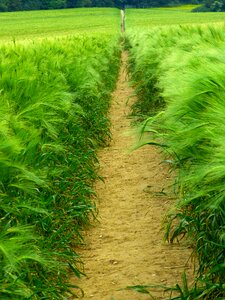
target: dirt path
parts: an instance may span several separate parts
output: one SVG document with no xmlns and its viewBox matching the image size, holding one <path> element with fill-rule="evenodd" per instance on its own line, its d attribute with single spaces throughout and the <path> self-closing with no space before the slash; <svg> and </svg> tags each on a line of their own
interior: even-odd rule
<svg viewBox="0 0 225 300">
<path fill-rule="evenodd" d="M 122 33 L 125 32 L 125 10 L 120 10 L 121 14 L 121 31 Z"/>
<path fill-rule="evenodd" d="M 99 182 L 96 187 L 100 200 L 98 205 L 99 213 L 99 223 L 87 233 L 87 247 L 80 252 L 85 262 L 85 272 L 87 277 L 75 282 L 84 289 L 85 295 L 84 300 L 130 300 L 149 299 L 148 295 L 122 290 L 117 290 L 131 285 L 158 283 L 162 284 L 174 283 L 178 281 L 190 254 L 189 250 L 177 245 L 169 245 L 163 242 L 163 231 L 160 231 L 163 219 L 173 200 L 168 197 L 160 196 L 160 191 L 168 186 L 169 180 L 165 168 L 160 164 L 161 158 L 157 149 L 147 146 L 129 154 L 128 150 L 135 144 L 135 137 L 128 133 L 130 129 L 130 120 L 126 117 L 130 109 L 126 104 L 128 98 L 133 92 L 126 82 L 126 72 L 125 67 L 126 55 L 123 54 L 121 71 L 116 90 L 113 95 L 113 101 L 110 114 L 111 118 L 113 141 L 109 147 L 100 152 L 101 173 L 105 179 L 105 183 Z M 155 294 L 157 299 L 166 299 L 165 295 L 160 292 Z"/>
</svg>

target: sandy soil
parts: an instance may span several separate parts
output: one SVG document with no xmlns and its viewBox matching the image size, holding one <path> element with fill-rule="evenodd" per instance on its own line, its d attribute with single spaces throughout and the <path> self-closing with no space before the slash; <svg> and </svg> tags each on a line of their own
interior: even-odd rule
<svg viewBox="0 0 225 300">
<path fill-rule="evenodd" d="M 184 268 L 191 269 L 187 262 L 190 256 L 190 250 L 180 245 L 169 245 L 163 241 L 162 221 L 167 211 L 175 201 L 167 195 L 161 195 L 161 190 L 168 191 L 168 186 L 171 181 L 168 177 L 168 173 L 165 167 L 160 163 L 162 159 L 157 148 L 146 146 L 130 154 L 129 150 L 136 142 L 135 134 L 131 134 L 130 121 L 127 117 L 129 112 L 128 97 L 134 92 L 127 84 L 125 65 L 127 55 L 123 53 L 121 71 L 116 90 L 113 95 L 113 100 L 110 115 L 112 126 L 112 133 L 113 139 L 110 146 L 100 152 L 101 173 L 105 179 L 105 183 L 98 182 L 96 188 L 99 198 L 98 208 L 99 212 L 98 223 L 86 233 L 87 246 L 79 251 L 85 263 L 85 272 L 87 276 L 75 281 L 85 292 L 84 300 L 135 300 L 150 299 L 149 295 L 123 290 L 126 286 L 144 284 L 173 284 L 179 281 Z M 154 293 L 156 299 L 167 299 L 166 295 L 161 292 Z"/>
</svg>

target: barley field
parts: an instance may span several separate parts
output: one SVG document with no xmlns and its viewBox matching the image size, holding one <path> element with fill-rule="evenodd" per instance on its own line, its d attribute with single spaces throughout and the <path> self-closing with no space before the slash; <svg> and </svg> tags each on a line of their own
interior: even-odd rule
<svg viewBox="0 0 225 300">
<path fill-rule="evenodd" d="M 195 6 L 186 5 L 188 6 L 182 6 L 165 8 L 143 9 L 126 9 L 126 30 L 129 31 L 138 30 L 143 31 L 152 27 L 153 26 L 162 26 L 185 25 L 192 25 L 201 24 L 205 25 L 214 23 L 217 25 L 225 23 L 225 17 L 224 13 L 192 13 L 191 11 Z"/>
<path fill-rule="evenodd" d="M 174 188 L 177 200 L 177 204 L 168 215 L 166 232 L 165 237 L 170 243 L 185 238 L 192 249 L 195 260 L 195 282 L 191 283 L 183 275 L 183 285 L 178 285 L 174 287 L 163 287 L 176 292 L 181 296 L 171 296 L 170 299 L 224 299 L 225 295 L 224 277 L 225 279 L 224 262 L 225 198 L 224 188 L 225 168 L 225 146 L 223 137 L 225 125 L 224 118 L 224 102 L 225 84 L 224 69 L 225 57 L 224 52 L 225 28 L 223 13 L 213 14 L 198 13 L 194 15 L 185 11 L 178 12 L 169 10 L 131 10 L 126 14 L 128 31 L 126 38 L 126 46 L 130 54 L 129 69 L 134 86 L 139 100 L 133 106 L 133 114 L 142 121 L 141 132 L 145 137 L 144 144 L 156 145 L 161 148 L 164 154 L 164 162 L 169 166 L 175 177 Z M 150 293 L 151 287 L 145 286 L 142 291 Z"/>
<path fill-rule="evenodd" d="M 66 36 L 76 34 L 89 34 L 91 35 L 97 32 L 102 34 L 109 33 L 120 33 L 120 17 L 119 10 L 115 8 L 81 8 L 79 9 L 72 9 L 40 11 L 11 12 L 9 13 L 0 13 L 0 22 L 1 26 L 0 37 L 0 41 L 29 40 L 47 37 Z"/>
<path fill-rule="evenodd" d="M 75 297 L 79 288 L 70 284 L 72 274 L 79 277 L 83 273 L 82 262 L 74 249 L 83 242 L 82 230 L 96 215 L 94 184 L 95 179 L 99 180 L 97 150 L 110 140 L 109 120 L 107 116 L 111 95 L 117 77 L 120 58 L 119 36 L 120 14 L 118 10 L 112 9 L 76 10 L 6 13 L 0 14 L 1 29 L 0 58 L 0 95 L 1 99 L 0 118 L 0 196 L 0 299 L 67 299 L 71 296 Z"/>
<path fill-rule="evenodd" d="M 0 196 L 0 298 L 6 300 L 39 299 L 68 299 L 82 293 L 77 286 L 71 286 L 70 280 L 71 274 L 80 277 L 83 273 L 83 263 L 74 249 L 84 243 L 82 232 L 96 216 L 94 181 L 99 179 L 97 150 L 110 141 L 110 123 L 107 117 L 112 92 L 115 86 L 119 69 L 122 37 L 129 54 L 129 69 L 131 81 L 135 87 L 138 100 L 133 107 L 133 114 L 142 122 L 141 131 L 150 137 L 145 143 L 157 145 L 164 150 L 165 161 L 176 175 L 174 186 L 178 204 L 168 216 L 166 238 L 170 242 L 185 236 L 197 259 L 195 283 L 188 286 L 187 279 L 183 275 L 183 286 L 170 287 L 182 295 L 178 299 L 224 299 L 225 294 L 224 279 L 224 239 L 225 219 L 224 196 L 225 160 L 223 132 L 225 128 L 224 117 L 224 100 L 225 80 L 224 76 L 225 18 L 223 13 L 191 13 L 192 6 L 171 8 L 126 10 L 126 36 L 120 34 L 120 11 L 116 9 L 94 8 L 4 13 L 0 14 L 1 31 L 0 36 Z"/>
</svg>

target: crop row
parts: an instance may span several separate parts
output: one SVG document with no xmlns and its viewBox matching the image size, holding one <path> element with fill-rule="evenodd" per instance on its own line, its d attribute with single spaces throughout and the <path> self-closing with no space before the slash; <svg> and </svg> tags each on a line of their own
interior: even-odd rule
<svg viewBox="0 0 225 300">
<path fill-rule="evenodd" d="M 71 294 L 68 271 L 72 271 L 78 277 L 81 273 L 80 259 L 73 248 L 83 242 L 81 231 L 95 213 L 93 182 L 99 178 L 96 150 L 110 138 L 107 112 L 110 101 L 110 93 L 114 87 L 118 71 L 119 57 L 118 37 L 110 35 L 93 35 L 92 37 L 82 36 L 64 38 L 32 43 L 0 46 L 0 95 L 1 99 L 0 116 L 0 299 L 66 299 Z"/>
<path fill-rule="evenodd" d="M 185 285 L 179 290 L 181 299 L 224 299 L 225 293 L 224 279 L 225 275 L 225 190 L 224 186 L 225 174 L 225 143 L 224 139 L 225 131 L 225 74 L 224 70 L 225 60 L 225 39 L 224 28 L 218 27 L 195 26 L 191 27 L 174 26 L 172 27 L 155 27 L 151 31 L 131 33 L 127 36 L 127 43 L 130 53 L 130 71 L 139 96 L 139 100 L 134 107 L 134 111 L 140 115 L 149 116 L 144 123 L 142 130 L 148 133 L 149 139 L 146 143 L 159 145 L 164 150 L 166 161 L 175 172 L 176 177 L 175 182 L 177 201 L 176 207 L 168 217 L 168 223 L 166 238 L 171 242 L 186 235 L 194 251 L 194 255 L 197 259 L 194 284 L 189 287 Z"/>
</svg>

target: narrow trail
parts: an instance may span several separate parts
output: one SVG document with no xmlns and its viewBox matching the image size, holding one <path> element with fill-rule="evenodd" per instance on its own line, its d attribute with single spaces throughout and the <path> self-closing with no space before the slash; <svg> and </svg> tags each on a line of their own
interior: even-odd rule
<svg viewBox="0 0 225 300">
<path fill-rule="evenodd" d="M 148 295 L 132 292 L 134 291 L 119 290 L 131 285 L 148 284 L 173 284 L 179 281 L 184 268 L 188 269 L 187 262 L 191 252 L 183 246 L 166 244 L 163 240 L 164 233 L 161 229 L 163 219 L 167 211 L 172 205 L 174 200 L 164 195 L 159 196 L 163 188 L 166 190 L 170 182 L 167 171 L 164 166 L 160 164 L 161 158 L 158 150 L 148 145 L 132 153 L 128 151 L 136 142 L 136 137 L 131 133 L 130 121 L 127 117 L 130 109 L 127 104 L 128 97 L 133 93 L 132 89 L 128 86 L 126 72 L 126 53 L 122 54 L 122 65 L 116 90 L 113 94 L 113 100 L 110 113 L 112 125 L 112 135 L 113 139 L 110 146 L 104 149 L 100 153 L 101 174 L 105 179 L 105 183 L 98 182 L 96 188 L 99 198 L 98 208 L 99 212 L 98 223 L 88 231 L 86 236 L 87 246 L 79 251 L 85 263 L 85 272 L 87 276 L 76 282 L 85 292 L 84 300 L 135 300 L 150 299 Z M 165 295 L 160 292 L 155 292 L 156 299 L 166 299 Z"/>
<path fill-rule="evenodd" d="M 121 14 L 121 32 L 124 33 L 125 31 L 125 10 L 122 9 L 120 10 Z"/>
</svg>

